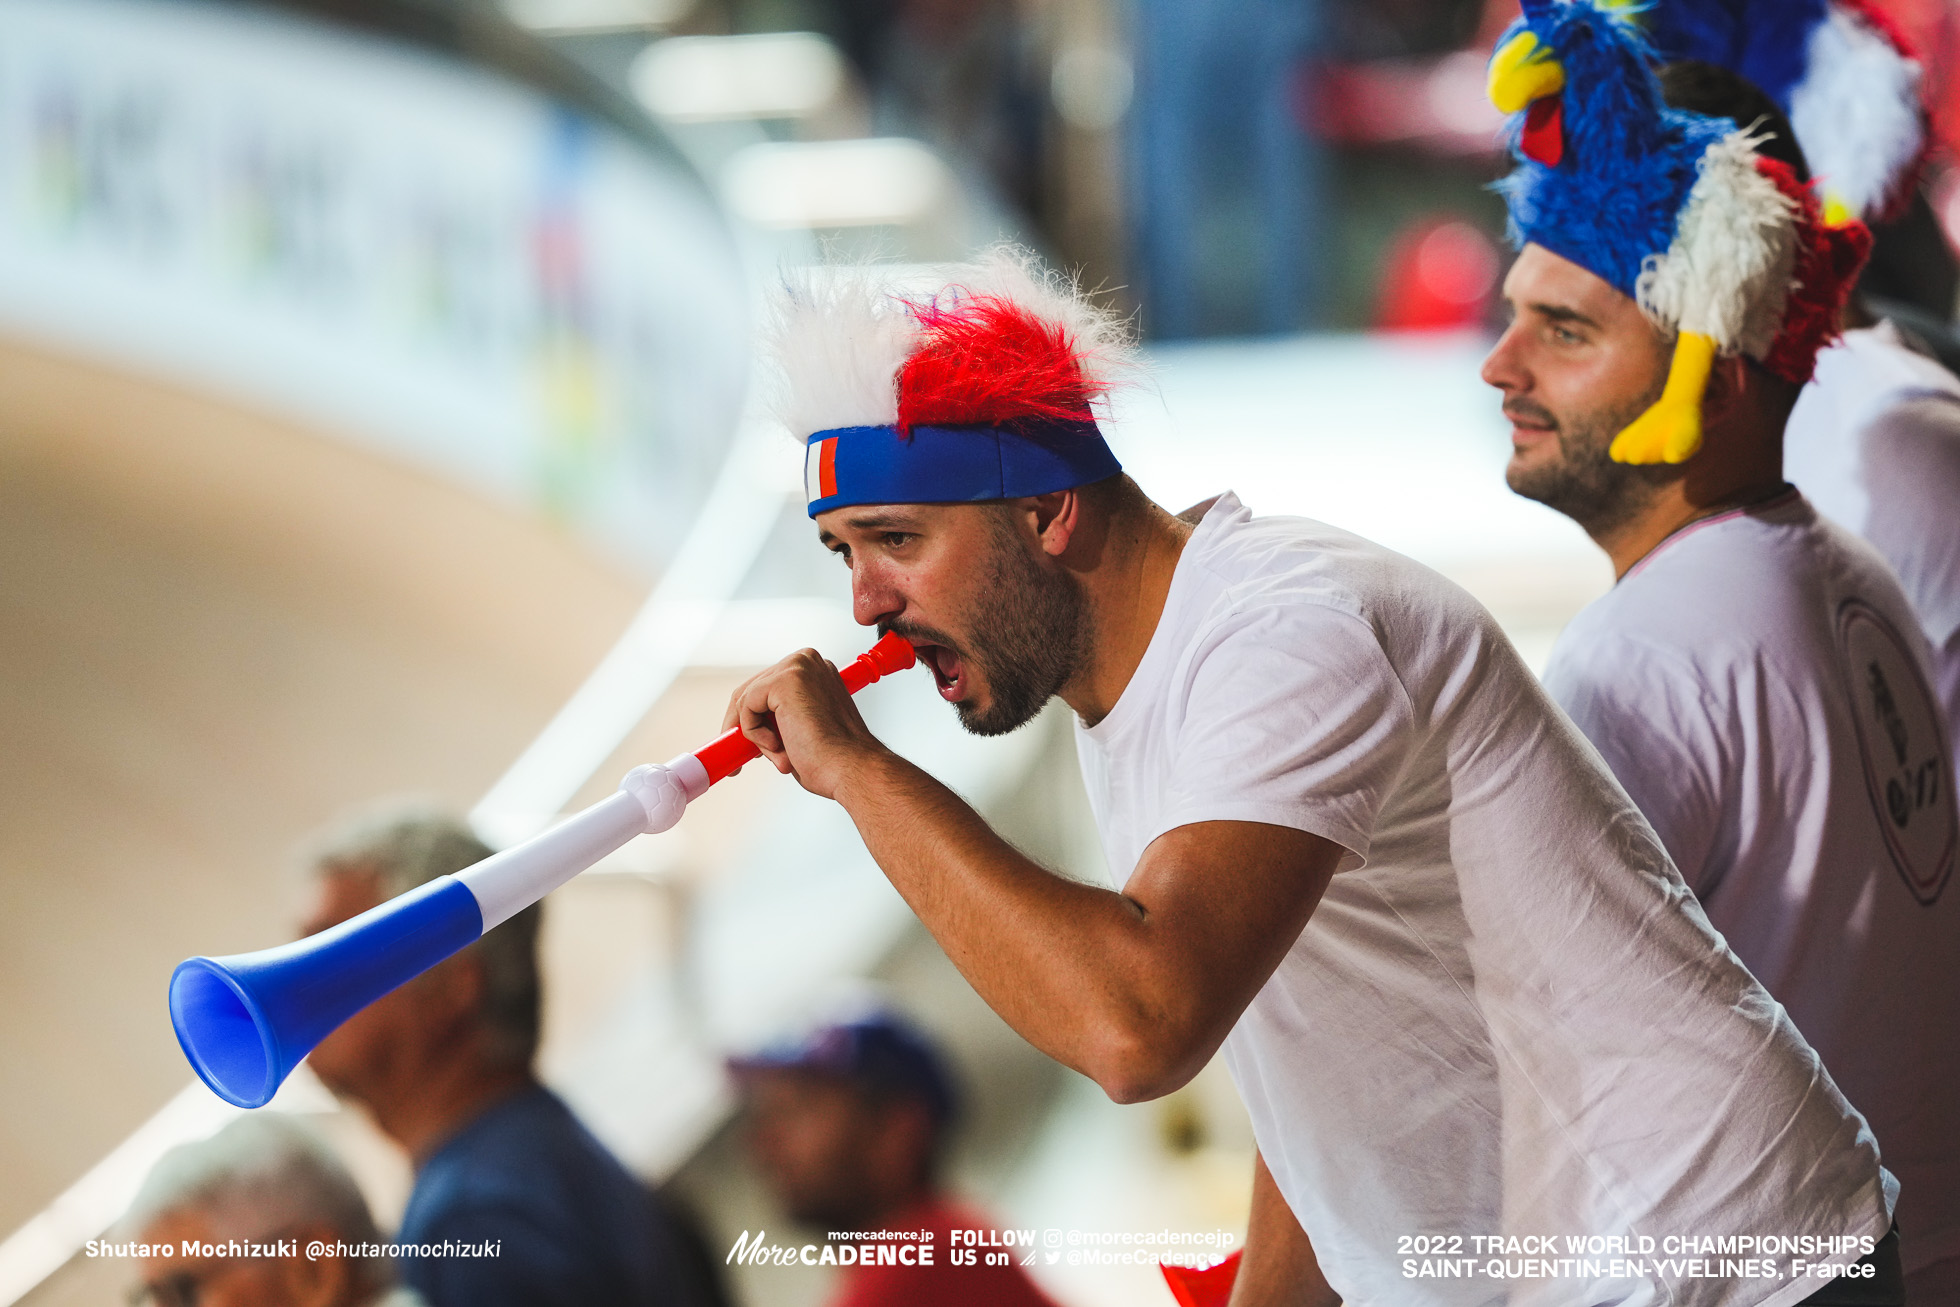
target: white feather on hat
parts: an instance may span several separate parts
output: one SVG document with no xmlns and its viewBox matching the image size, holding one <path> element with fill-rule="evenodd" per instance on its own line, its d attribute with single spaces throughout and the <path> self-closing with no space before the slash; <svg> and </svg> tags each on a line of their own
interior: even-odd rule
<svg viewBox="0 0 1960 1307">
<path fill-rule="evenodd" d="M 1691 331 L 1712 338 L 1723 353 L 1742 353 L 1759 360 L 1766 357 L 1782 325 L 1797 253 L 1797 206 L 1757 166 L 1755 148 L 1761 138 L 1739 129 L 1708 146 L 1698 162 L 1698 177 L 1681 212 L 1673 242 L 1665 253 L 1646 258 L 1635 295 L 1642 310 L 1665 331 Z"/>
</svg>

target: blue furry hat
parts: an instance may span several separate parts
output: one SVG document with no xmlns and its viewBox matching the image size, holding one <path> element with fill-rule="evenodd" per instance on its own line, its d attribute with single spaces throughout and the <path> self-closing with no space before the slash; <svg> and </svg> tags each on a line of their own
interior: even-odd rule
<svg viewBox="0 0 1960 1307">
<path fill-rule="evenodd" d="M 1628 13 L 1558 0 L 1532 0 L 1498 45 L 1499 59 L 1528 32 L 1539 68 L 1547 65 L 1542 52 L 1552 51 L 1564 73 L 1562 90 L 1532 101 L 1507 128 L 1507 142 L 1517 154 L 1519 167 L 1496 187 L 1507 201 L 1513 243 L 1534 243 L 1577 263 L 1633 299 L 1645 259 L 1668 250 L 1706 149 L 1733 129 L 1730 123 L 1667 108 L 1651 71 L 1652 50 Z"/>
<path fill-rule="evenodd" d="M 1586 270 L 1636 302 L 1653 325 L 1676 340 L 1663 397 L 1614 439 L 1611 457 L 1629 463 L 1682 462 L 1701 447 L 1701 399 L 1716 357 L 1743 354 L 1797 385 L 1808 379 L 1819 344 L 1834 328 L 1836 312 L 1870 242 L 1861 226 L 1824 222 L 1817 198 L 1783 164 L 1760 156 L 1748 125 L 1669 108 L 1653 71 L 1655 56 L 1635 10 L 1620 0 L 1523 0 L 1523 16 L 1505 35 L 1490 61 L 1490 96 L 1512 118 L 1505 133 L 1518 165 L 1497 187 L 1507 201 L 1513 242 L 1540 247 Z"/>
</svg>

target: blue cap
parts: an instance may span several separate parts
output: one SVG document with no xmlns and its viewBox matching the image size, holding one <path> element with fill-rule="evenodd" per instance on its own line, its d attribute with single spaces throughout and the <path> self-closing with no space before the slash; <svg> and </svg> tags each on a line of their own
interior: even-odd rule
<svg viewBox="0 0 1960 1307">
<path fill-rule="evenodd" d="M 874 1092 L 910 1096 L 924 1101 L 937 1123 L 946 1124 L 954 1114 L 956 1099 L 945 1063 L 928 1038 L 908 1022 L 890 1013 L 875 1013 L 858 1019 L 821 1026 L 801 1037 L 771 1046 L 753 1056 L 730 1059 L 729 1067 L 737 1073 L 773 1070 L 802 1071 L 848 1081 Z"/>
</svg>

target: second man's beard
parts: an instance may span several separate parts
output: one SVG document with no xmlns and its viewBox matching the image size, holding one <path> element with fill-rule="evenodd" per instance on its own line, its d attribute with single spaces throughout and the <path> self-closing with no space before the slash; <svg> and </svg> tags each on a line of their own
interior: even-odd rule
<svg viewBox="0 0 1960 1307">
<path fill-rule="evenodd" d="M 1508 411 L 1552 424 L 1560 452 L 1557 461 L 1524 470 L 1507 470 L 1506 482 L 1515 493 L 1549 506 L 1574 520 L 1596 540 L 1635 519 L 1652 500 L 1659 487 L 1683 475 L 1678 465 L 1630 465 L 1613 461 L 1608 451 L 1615 437 L 1649 408 L 1660 392 L 1624 409 L 1598 411 L 1561 422 L 1541 407 L 1524 400 L 1507 406 Z"/>
</svg>

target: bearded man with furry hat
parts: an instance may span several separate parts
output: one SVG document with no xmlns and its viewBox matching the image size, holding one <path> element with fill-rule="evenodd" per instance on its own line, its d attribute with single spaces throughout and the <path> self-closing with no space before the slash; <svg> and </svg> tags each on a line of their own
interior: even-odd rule
<svg viewBox="0 0 1960 1307">
<path fill-rule="evenodd" d="M 1798 177 L 1793 132 L 1773 103 L 1741 82 L 1735 121 L 1668 108 L 1635 10 L 1535 0 L 1493 62 L 1493 99 L 1518 113 L 1518 168 L 1503 186 L 1523 248 L 1504 286 L 1515 318 L 1483 367 L 1514 427 L 1509 485 L 1573 517 L 1609 556 L 1618 583 L 1566 627 L 1548 663 L 1545 684 L 1609 763 L 1730 945 L 1784 1007 L 1871 1128 L 1900 1187 L 1898 1241 L 1903 1269 L 1929 1272 L 1960 1257 L 1960 1148 L 1949 1101 L 1960 1072 L 1960 902 L 1949 887 L 1960 840 L 1945 723 L 1920 622 L 1883 556 L 1823 516 L 1783 476 L 1783 433 L 1869 245 L 1863 227 Z"/>
</svg>

